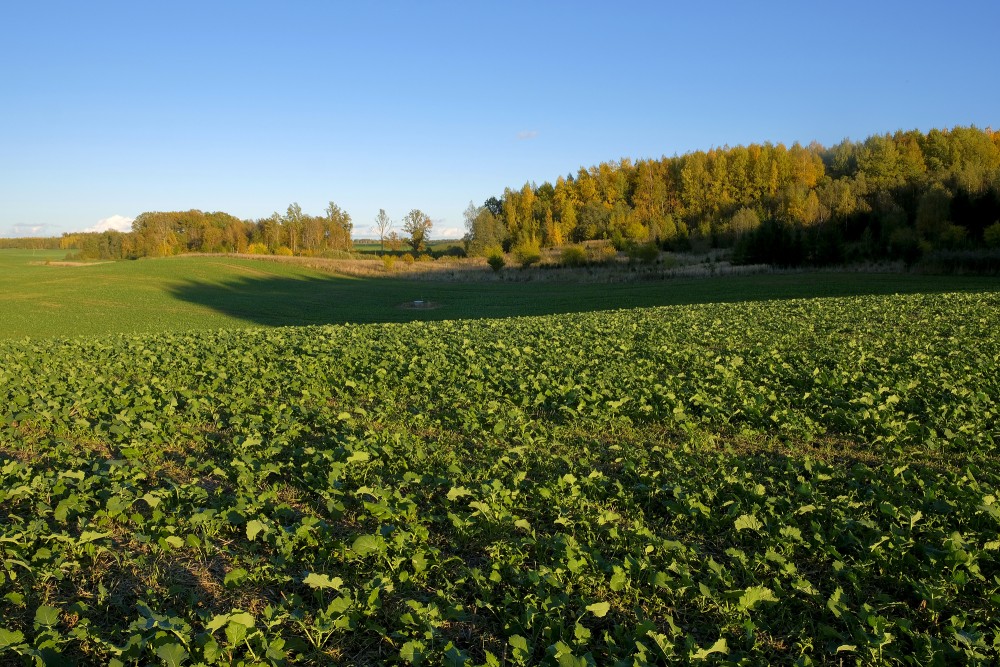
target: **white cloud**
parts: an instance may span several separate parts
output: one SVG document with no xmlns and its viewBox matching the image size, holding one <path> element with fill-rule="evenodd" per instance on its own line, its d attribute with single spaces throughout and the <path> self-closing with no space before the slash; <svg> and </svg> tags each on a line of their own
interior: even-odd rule
<svg viewBox="0 0 1000 667">
<path fill-rule="evenodd" d="M 43 236 L 47 226 L 43 224 L 37 225 L 20 223 L 12 225 L 12 237 L 26 237 Z"/>
<path fill-rule="evenodd" d="M 131 231 L 131 228 L 134 218 L 124 216 L 116 214 L 98 221 L 97 224 L 81 231 L 88 233 L 97 232 L 114 231 L 127 232 Z"/>
<path fill-rule="evenodd" d="M 524 130 L 517 133 L 516 138 L 519 140 L 529 140 L 534 139 L 538 136 L 539 132 L 536 130 Z"/>
<path fill-rule="evenodd" d="M 432 239 L 449 240 L 460 239 L 464 236 L 464 231 L 457 227 L 448 227 L 439 229 L 435 227 L 436 228 L 432 228 Z"/>
</svg>

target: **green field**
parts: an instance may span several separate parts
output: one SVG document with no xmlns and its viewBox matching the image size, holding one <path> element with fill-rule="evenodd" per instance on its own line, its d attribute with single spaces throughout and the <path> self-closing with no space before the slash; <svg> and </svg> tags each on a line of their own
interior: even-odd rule
<svg viewBox="0 0 1000 667">
<path fill-rule="evenodd" d="M 482 665 L 993 665 L 1000 662 L 1000 296 L 996 281 L 894 275 L 802 274 L 624 284 L 494 283 L 468 284 L 339 278 L 284 264 L 207 257 L 127 262 L 77 267 L 30 264 L 30 253 L 0 255 L 5 340 L 0 341 L 0 664 L 225 665 L 347 664 Z M 416 296 L 442 302 L 438 311 L 407 311 L 395 306 Z M 379 319 L 473 317 L 393 324 Z M 487 315 L 561 313 L 490 320 Z M 304 321 L 324 326 L 259 328 Z"/>
<path fill-rule="evenodd" d="M 580 284 L 556 279 L 539 282 L 464 282 L 381 278 L 366 279 L 337 276 L 292 264 L 222 257 L 183 257 L 89 264 L 82 266 L 45 265 L 45 260 L 60 261 L 65 252 L 0 250 L 0 338 L 142 333 L 246 327 L 510 317 L 666 305 L 770 299 L 879 294 L 992 290 L 1000 286 L 996 278 L 944 277 L 897 274 L 820 273 Z M 419 299 L 437 304 L 433 310 L 414 310 L 399 307 Z"/>
</svg>

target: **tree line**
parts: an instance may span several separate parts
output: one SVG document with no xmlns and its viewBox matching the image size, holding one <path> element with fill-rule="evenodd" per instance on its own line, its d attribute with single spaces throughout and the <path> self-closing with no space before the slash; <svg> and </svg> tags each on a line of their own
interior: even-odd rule
<svg viewBox="0 0 1000 667">
<path fill-rule="evenodd" d="M 206 213 L 198 210 L 167 212 L 145 212 L 135 218 L 130 232 L 69 233 L 59 238 L 60 248 L 75 249 L 80 258 L 118 259 L 144 257 L 159 257 L 185 253 L 243 253 L 317 256 L 350 251 L 352 247 L 352 217 L 331 201 L 322 216 L 305 214 L 297 203 L 289 205 L 284 216 L 276 212 L 268 217 L 255 220 L 243 220 L 224 212 Z"/>
<path fill-rule="evenodd" d="M 609 161 L 539 185 L 529 183 L 465 210 L 468 252 L 483 255 L 501 248 L 507 252 L 521 246 L 554 246 L 607 238 L 620 248 L 639 243 L 677 250 L 714 247 L 731 248 L 737 261 L 786 264 L 827 263 L 866 259 L 899 258 L 911 261 L 932 249 L 959 250 L 1000 244 L 1000 132 L 959 126 L 949 130 L 912 131 L 872 136 L 862 141 L 845 140 L 829 148 L 814 142 L 807 146 L 764 143 L 720 148 L 658 159 Z"/>
</svg>

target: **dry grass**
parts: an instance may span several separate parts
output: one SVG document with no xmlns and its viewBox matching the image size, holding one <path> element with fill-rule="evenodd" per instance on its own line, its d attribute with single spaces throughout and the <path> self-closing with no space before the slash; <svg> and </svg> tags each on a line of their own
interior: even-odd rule
<svg viewBox="0 0 1000 667">
<path fill-rule="evenodd" d="M 459 258 L 447 256 L 434 260 L 430 259 L 407 261 L 397 257 L 390 267 L 378 257 L 366 258 L 332 258 L 239 254 L 219 254 L 213 256 L 292 264 L 328 274 L 361 278 L 394 278 L 452 282 L 533 282 L 612 283 L 679 278 L 711 277 L 729 275 L 750 275 L 774 272 L 774 268 L 767 265 L 736 266 L 731 264 L 718 252 L 677 255 L 664 252 L 657 262 L 649 264 L 632 262 L 622 254 L 607 262 L 577 267 L 561 266 L 559 251 L 550 249 L 544 251 L 541 262 L 526 268 L 518 267 L 512 258 L 508 258 L 506 267 L 496 273 L 482 257 Z"/>
</svg>

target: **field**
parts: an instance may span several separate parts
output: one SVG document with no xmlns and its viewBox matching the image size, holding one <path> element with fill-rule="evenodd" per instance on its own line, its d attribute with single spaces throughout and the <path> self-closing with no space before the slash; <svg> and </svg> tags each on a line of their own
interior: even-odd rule
<svg viewBox="0 0 1000 667">
<path fill-rule="evenodd" d="M 901 276 L 797 275 L 616 285 L 428 284 L 439 310 L 396 309 L 417 282 L 346 280 L 292 266 L 192 258 L 73 267 L 18 264 L 8 256 L 0 271 L 7 319 L 0 354 L 0 664 L 231 665 L 337 664 L 576 665 L 730 664 L 996 664 L 1000 659 L 1000 424 L 1000 293 L 994 282 Z M 21 316 L 10 285 L 77 315 L 84 337 L 56 337 L 58 320 Z M 179 267 L 185 280 L 227 296 L 195 299 L 176 288 Z M 481 317 L 403 323 L 325 324 L 364 318 Z M 270 328 L 306 316 L 324 325 Z M 489 319 L 519 309 L 557 314 Z M 632 309 L 598 312 L 616 298 Z M 726 302 L 644 307 L 713 298 Z M 829 298 L 792 298 L 812 290 Z"/>
<path fill-rule="evenodd" d="M 60 264 L 66 252 L 0 250 L 0 339 L 46 336 L 67 336 L 352 323 L 399 322 L 540 315 L 650 306 L 813 297 L 997 290 L 997 278 L 919 276 L 904 274 L 799 273 L 707 278 L 681 278 L 616 282 L 596 280 L 584 285 L 573 279 L 560 280 L 560 272 L 543 271 L 540 281 L 407 280 L 396 277 L 374 278 L 350 277 L 297 264 L 225 257 L 181 257 L 68 266 Z M 433 308 L 407 308 L 415 299 L 431 303 Z"/>
</svg>

